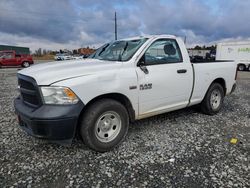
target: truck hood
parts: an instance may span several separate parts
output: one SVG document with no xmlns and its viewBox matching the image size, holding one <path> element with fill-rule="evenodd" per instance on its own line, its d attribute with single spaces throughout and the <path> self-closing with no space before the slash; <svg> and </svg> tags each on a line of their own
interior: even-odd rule
<svg viewBox="0 0 250 188">
<path fill-rule="evenodd" d="M 28 68 L 23 69 L 17 73 L 24 75 L 29 76 L 35 79 L 38 85 L 49 85 L 53 83 L 59 82 L 59 81 L 77 77 L 95 74 L 98 72 L 102 72 L 108 70 L 112 70 L 115 72 L 120 68 L 122 64 L 121 62 L 107 61 L 100 60 L 96 59 L 86 59 L 82 60 L 74 60 L 58 62 L 41 63 L 41 64 L 34 65 Z"/>
</svg>

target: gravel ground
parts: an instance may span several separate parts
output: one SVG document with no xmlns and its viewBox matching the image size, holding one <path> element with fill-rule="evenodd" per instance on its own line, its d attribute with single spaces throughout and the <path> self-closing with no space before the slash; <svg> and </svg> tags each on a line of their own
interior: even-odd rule
<svg viewBox="0 0 250 188">
<path fill-rule="evenodd" d="M 218 115 L 212 116 L 203 115 L 195 108 L 189 108 L 161 115 L 136 122 L 131 125 L 127 138 L 118 149 L 105 153 L 97 153 L 84 146 L 80 140 L 75 140 L 71 146 L 61 146 L 28 136 L 25 132 L 19 129 L 13 107 L 13 99 L 17 95 L 16 86 L 16 69 L 0 69 L 0 76 L 0 187 L 120 187 L 250 187 L 250 111 L 250 72 L 240 73 L 237 90 L 233 95 L 226 97 L 223 109 Z M 238 138 L 238 144 L 230 144 L 230 138 Z"/>
</svg>

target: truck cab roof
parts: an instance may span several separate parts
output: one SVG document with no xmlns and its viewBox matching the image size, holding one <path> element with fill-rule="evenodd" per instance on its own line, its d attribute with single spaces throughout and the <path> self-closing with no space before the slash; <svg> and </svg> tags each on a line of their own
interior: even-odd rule
<svg viewBox="0 0 250 188">
<path fill-rule="evenodd" d="M 176 39 L 176 36 L 172 35 L 168 35 L 164 34 L 166 35 L 144 35 L 133 37 L 131 37 L 118 40 L 120 41 L 135 40 L 143 38 L 153 39 L 154 38 L 169 38 Z"/>
</svg>

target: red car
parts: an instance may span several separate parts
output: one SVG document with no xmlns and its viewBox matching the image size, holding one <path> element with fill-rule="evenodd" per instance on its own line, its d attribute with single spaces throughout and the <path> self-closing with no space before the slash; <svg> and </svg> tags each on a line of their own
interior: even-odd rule
<svg viewBox="0 0 250 188">
<path fill-rule="evenodd" d="M 0 67 L 3 66 L 17 66 L 28 67 L 32 64 L 34 63 L 31 55 L 25 54 L 16 54 L 16 52 L 11 50 L 7 50 L 9 51 L 0 51 Z"/>
</svg>

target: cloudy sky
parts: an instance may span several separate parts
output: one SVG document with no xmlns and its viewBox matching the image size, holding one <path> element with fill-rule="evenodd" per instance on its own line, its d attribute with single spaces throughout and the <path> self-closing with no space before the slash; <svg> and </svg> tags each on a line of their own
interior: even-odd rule
<svg viewBox="0 0 250 188">
<path fill-rule="evenodd" d="M 188 45 L 191 46 L 197 44 L 212 44 L 219 40 L 250 39 L 250 0 L 34 0 L 0 0 L 0 44 L 25 46 L 30 47 L 32 51 L 40 47 L 44 49 L 73 49 L 81 47 L 92 46 L 98 47 L 102 43 L 114 39 L 114 12 L 117 11 L 118 25 L 118 38 L 122 38 L 132 36 L 146 34 L 172 34 L 180 36 L 186 36 Z"/>
</svg>

